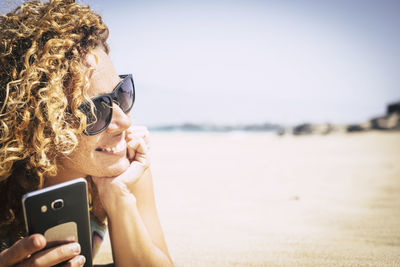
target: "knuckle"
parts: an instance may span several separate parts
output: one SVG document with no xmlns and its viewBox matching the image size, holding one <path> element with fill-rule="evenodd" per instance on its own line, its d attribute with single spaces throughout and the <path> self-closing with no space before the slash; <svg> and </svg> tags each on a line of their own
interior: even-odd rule
<svg viewBox="0 0 400 267">
<path fill-rule="evenodd" d="M 64 246 L 60 246 L 55 252 L 57 256 L 58 257 L 62 258 L 70 254 L 70 248 L 69 250 L 68 246 L 62 245 Z"/>
<path fill-rule="evenodd" d="M 24 243 L 27 242 L 26 238 L 20 240 L 15 243 L 9 248 L 3 251 L 0 255 L 0 266 L 12 266 L 17 262 L 21 261 L 23 259 L 28 256 L 29 253 L 27 251 L 24 247 Z"/>
<path fill-rule="evenodd" d="M 26 251 L 24 252 L 32 251 L 34 247 L 33 240 L 34 239 L 30 237 L 30 238 L 21 241 L 20 246 L 21 250 Z"/>
</svg>

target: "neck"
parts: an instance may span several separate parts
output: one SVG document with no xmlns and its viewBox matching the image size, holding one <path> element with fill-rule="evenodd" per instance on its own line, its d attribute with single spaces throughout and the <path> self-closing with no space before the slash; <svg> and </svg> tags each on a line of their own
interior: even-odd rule
<svg viewBox="0 0 400 267">
<path fill-rule="evenodd" d="M 53 176 L 46 176 L 44 182 L 44 187 L 46 187 L 64 182 L 74 179 L 82 177 L 84 177 L 77 174 L 75 174 L 69 171 L 67 171 L 61 166 L 59 166 L 57 172 L 57 174 Z"/>
</svg>

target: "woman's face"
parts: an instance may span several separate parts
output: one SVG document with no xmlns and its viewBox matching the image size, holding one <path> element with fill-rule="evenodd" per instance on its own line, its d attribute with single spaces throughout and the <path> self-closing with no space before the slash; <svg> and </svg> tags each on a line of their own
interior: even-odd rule
<svg viewBox="0 0 400 267">
<path fill-rule="evenodd" d="M 79 137 L 79 144 L 72 154 L 67 157 L 63 157 L 58 165 L 58 173 L 56 177 L 51 178 L 50 184 L 56 183 L 80 177 L 86 177 L 87 175 L 103 177 L 117 176 L 126 170 L 130 163 L 127 157 L 127 147 L 125 137 L 126 131 L 131 125 L 129 114 L 126 114 L 113 102 L 113 113 L 111 122 L 105 130 L 97 135 L 89 136 L 83 134 Z M 89 55 L 87 59 L 89 65 L 95 68 L 90 78 L 90 88 L 88 93 L 91 98 L 103 94 L 112 92 L 120 80 L 108 55 L 100 48 L 97 48 L 92 52 L 97 58 L 97 63 L 94 55 Z"/>
</svg>

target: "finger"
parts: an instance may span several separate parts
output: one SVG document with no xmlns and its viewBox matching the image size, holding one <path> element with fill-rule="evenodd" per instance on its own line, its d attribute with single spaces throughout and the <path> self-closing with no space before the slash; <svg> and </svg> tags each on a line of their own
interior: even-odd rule
<svg viewBox="0 0 400 267">
<path fill-rule="evenodd" d="M 126 172 L 122 175 L 120 176 L 120 180 L 124 183 L 128 185 L 128 186 L 134 184 L 143 174 L 150 164 L 150 161 L 147 155 L 146 151 L 146 147 L 142 138 L 138 143 L 137 143 L 135 156 L 133 161 Z"/>
<path fill-rule="evenodd" d="M 64 244 L 53 248 L 47 249 L 36 254 L 26 260 L 19 266 L 23 267 L 28 266 L 52 266 L 61 263 L 74 257 L 80 254 L 81 249 L 79 243 L 67 243 L 69 244 Z"/>
<path fill-rule="evenodd" d="M 139 139 L 139 144 L 137 147 L 134 159 L 134 161 L 136 161 L 142 164 L 143 165 L 148 167 L 149 164 L 148 149 L 143 139 Z"/>
<path fill-rule="evenodd" d="M 146 134 L 141 134 L 133 133 L 128 135 L 127 134 L 126 141 L 128 142 L 132 141 L 136 139 L 143 139 L 148 149 L 150 148 L 150 139 L 148 135 Z"/>
<path fill-rule="evenodd" d="M 74 267 L 83 266 L 85 264 L 86 260 L 86 258 L 82 255 L 78 255 L 80 256 L 77 256 L 68 261 L 67 263 L 62 266 L 64 267 Z"/>
<path fill-rule="evenodd" d="M 148 154 L 148 150 L 146 145 L 143 139 L 142 138 L 138 138 L 129 142 L 128 145 L 127 152 L 128 150 L 128 158 L 132 161 L 137 161 L 143 164 L 148 164 Z"/>
<path fill-rule="evenodd" d="M 147 146 L 144 141 L 143 138 L 134 138 L 134 139 L 128 142 L 127 145 L 128 156 L 130 160 L 134 160 L 136 156 L 136 154 L 140 153 L 141 154 L 146 154 L 148 150 L 147 147 Z"/>
<path fill-rule="evenodd" d="M 143 174 L 147 168 L 147 166 L 135 161 L 134 161 L 129 168 L 128 171 L 121 176 L 120 175 L 119 180 L 128 186 L 135 184 L 135 182 L 139 180 L 139 179 Z"/>
<path fill-rule="evenodd" d="M 20 262 L 26 258 L 30 255 L 44 248 L 46 244 L 46 241 L 43 235 L 39 234 L 34 234 L 24 238 L 18 241 L 8 249 L 4 251 L 0 254 L 0 266 L 12 266 Z"/>
<path fill-rule="evenodd" d="M 143 126 L 133 126 L 129 128 L 127 132 L 127 140 L 128 142 L 134 139 L 139 138 L 143 138 L 147 146 L 149 147 L 150 141 L 149 135 L 150 135 L 149 131 L 148 131 L 147 127 Z"/>
<path fill-rule="evenodd" d="M 136 149 L 139 145 L 140 142 L 139 139 L 135 138 L 128 142 L 127 143 L 127 149 L 128 159 L 132 161 L 134 158 L 136 153 Z"/>
</svg>

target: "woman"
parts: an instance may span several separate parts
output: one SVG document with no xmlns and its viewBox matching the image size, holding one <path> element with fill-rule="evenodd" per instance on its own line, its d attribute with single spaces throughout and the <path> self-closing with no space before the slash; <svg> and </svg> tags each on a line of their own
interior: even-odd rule
<svg viewBox="0 0 400 267">
<path fill-rule="evenodd" d="M 67 261 L 69 266 L 83 266 L 85 259 L 80 254 L 79 243 L 70 243 L 47 249 L 44 236 L 37 234 L 24 237 L 24 224 L 20 202 L 23 194 L 44 187 L 83 176 L 88 180 L 92 203 L 91 219 L 93 229 L 98 229 L 97 234 L 102 235 L 107 220 L 115 266 L 170 266 L 172 263 L 158 218 L 155 206 L 151 172 L 148 166 L 146 130 L 137 131 L 132 129 L 129 113 L 134 101 L 133 81 L 130 75 L 118 77 L 109 57 L 107 44 L 108 30 L 99 16 L 87 7 L 75 4 L 73 0 L 52 0 L 48 3 L 29 2 L 22 5 L 12 12 L 0 18 L 0 199 L 0 240 L 3 250 L 0 255 L 0 266 L 50 266 Z"/>
</svg>

